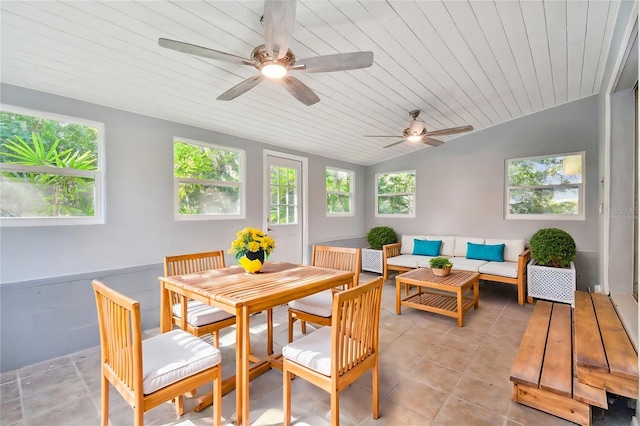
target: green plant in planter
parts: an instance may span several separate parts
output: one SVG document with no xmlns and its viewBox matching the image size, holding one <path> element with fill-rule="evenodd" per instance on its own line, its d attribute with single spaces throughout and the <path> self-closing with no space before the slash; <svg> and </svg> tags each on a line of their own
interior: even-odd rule
<svg viewBox="0 0 640 426">
<path fill-rule="evenodd" d="M 532 258 L 534 258 L 538 265 L 561 268 L 569 267 L 571 262 L 576 257 L 576 247 L 574 239 L 566 231 L 556 228 L 543 228 L 534 233 L 529 242 Z"/>
<path fill-rule="evenodd" d="M 445 269 L 451 267 L 452 267 L 452 263 L 447 258 L 443 257 L 437 257 L 430 259 L 429 264 L 432 269 Z"/>
<path fill-rule="evenodd" d="M 371 248 L 377 250 L 381 250 L 383 245 L 395 243 L 397 242 L 397 237 L 395 231 L 391 228 L 386 226 L 377 227 L 371 228 L 367 234 L 367 242 Z"/>
</svg>

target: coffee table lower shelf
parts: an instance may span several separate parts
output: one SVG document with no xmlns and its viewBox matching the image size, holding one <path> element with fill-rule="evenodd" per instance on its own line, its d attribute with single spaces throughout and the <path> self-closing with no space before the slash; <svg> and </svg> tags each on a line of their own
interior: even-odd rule
<svg viewBox="0 0 640 426">
<path fill-rule="evenodd" d="M 413 294 L 401 300 L 401 305 L 429 312 L 431 312 L 455 318 L 459 318 L 457 303 L 457 298 L 455 295 L 427 292 L 422 292 Z M 472 308 L 476 302 L 473 297 L 463 297 L 462 306 L 462 313 L 466 312 Z"/>
</svg>

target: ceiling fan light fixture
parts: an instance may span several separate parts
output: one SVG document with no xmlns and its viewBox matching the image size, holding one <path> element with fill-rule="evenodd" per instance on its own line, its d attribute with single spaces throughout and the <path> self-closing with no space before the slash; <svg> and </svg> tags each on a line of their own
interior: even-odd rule
<svg viewBox="0 0 640 426">
<path fill-rule="evenodd" d="M 411 142 L 417 142 L 421 141 L 422 137 L 421 133 L 420 135 L 411 135 L 407 137 L 407 140 Z"/>
<path fill-rule="evenodd" d="M 273 63 L 268 63 L 263 65 L 260 69 L 263 75 L 267 77 L 272 79 L 276 79 L 284 77 L 287 73 L 287 68 L 280 63 L 276 62 L 271 62 Z"/>
</svg>

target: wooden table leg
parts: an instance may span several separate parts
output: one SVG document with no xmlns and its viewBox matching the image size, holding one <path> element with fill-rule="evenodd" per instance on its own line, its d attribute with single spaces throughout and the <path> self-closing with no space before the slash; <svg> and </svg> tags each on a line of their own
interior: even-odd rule
<svg viewBox="0 0 640 426">
<path fill-rule="evenodd" d="M 479 306 L 479 279 L 476 279 L 474 282 L 473 286 L 474 298 L 474 309 L 477 310 Z"/>
<path fill-rule="evenodd" d="M 401 307 L 400 303 L 401 293 L 401 287 L 402 285 L 400 281 L 396 278 L 396 314 L 399 315 L 401 314 Z"/>
<path fill-rule="evenodd" d="M 240 320 L 243 324 L 242 328 L 239 333 L 241 341 L 241 349 L 237 355 L 239 368 L 241 377 L 236 389 L 237 395 L 237 403 L 239 397 L 241 404 L 237 412 L 238 425 L 245 424 L 249 424 L 249 366 L 249 359 L 250 355 L 248 351 L 250 339 L 249 335 L 250 335 L 249 319 L 250 319 L 249 311 L 246 307 L 242 307 L 241 312 Z"/>
<path fill-rule="evenodd" d="M 459 327 L 463 327 L 464 326 L 463 315 L 464 315 L 463 308 L 463 298 L 462 287 L 458 287 L 456 290 L 457 300 L 457 323 Z"/>
<path fill-rule="evenodd" d="M 160 315 L 160 332 L 163 333 L 167 332 L 171 330 L 171 319 L 172 315 L 171 310 L 171 304 L 170 295 L 168 290 L 165 286 L 164 282 L 160 281 L 161 289 Z"/>
</svg>

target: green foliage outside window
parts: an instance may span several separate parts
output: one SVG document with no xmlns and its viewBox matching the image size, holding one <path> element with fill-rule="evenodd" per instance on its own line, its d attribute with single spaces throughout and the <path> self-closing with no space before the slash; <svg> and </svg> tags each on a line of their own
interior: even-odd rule
<svg viewBox="0 0 640 426">
<path fill-rule="evenodd" d="M 415 180 L 415 171 L 406 171 L 408 172 L 386 173 L 377 176 L 377 212 L 381 215 L 410 215 L 414 214 L 414 203 L 416 187 Z"/>
<path fill-rule="evenodd" d="M 296 224 L 298 215 L 297 184 L 296 169 L 292 168 L 277 166 L 271 166 L 270 171 L 270 215 L 269 222 L 272 224 Z"/>
<path fill-rule="evenodd" d="M 174 175 L 178 180 L 178 210 L 180 215 L 210 215 L 239 214 L 240 208 L 241 152 L 233 151 L 176 141 L 174 145 Z"/>
<path fill-rule="evenodd" d="M 507 160 L 508 212 L 513 215 L 525 215 L 529 214 L 544 215 L 580 215 L 580 197 L 582 181 L 582 164 L 583 158 L 581 154 L 554 156 L 514 160 Z"/>
<path fill-rule="evenodd" d="M 94 127 L 2 111 L 0 115 L 0 162 L 3 170 L 0 175 L 1 217 L 91 217 L 95 215 L 95 174 L 82 172 L 97 171 L 98 129 Z"/>
<path fill-rule="evenodd" d="M 352 213 L 352 172 L 337 169 L 327 168 L 326 171 L 326 185 L 327 213 L 331 215 L 342 215 Z"/>
</svg>

